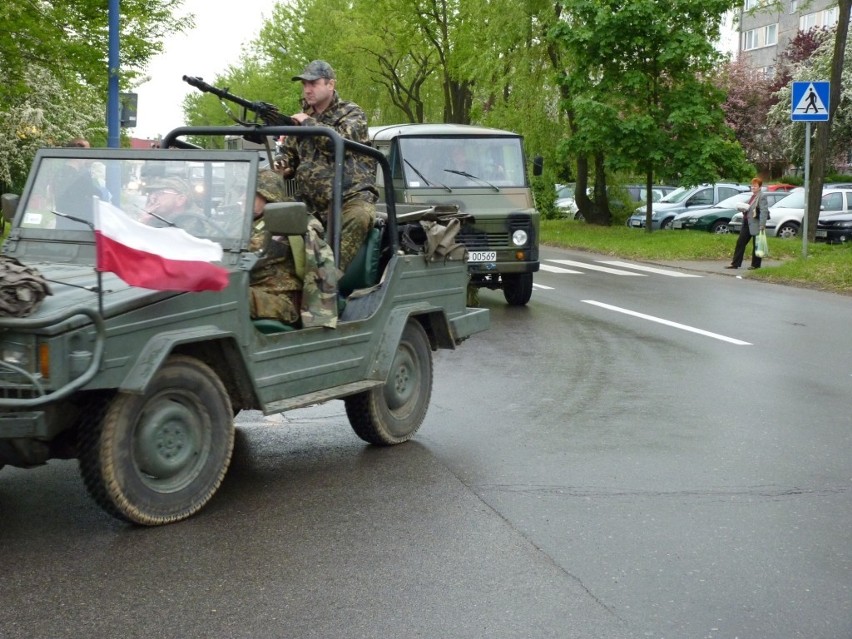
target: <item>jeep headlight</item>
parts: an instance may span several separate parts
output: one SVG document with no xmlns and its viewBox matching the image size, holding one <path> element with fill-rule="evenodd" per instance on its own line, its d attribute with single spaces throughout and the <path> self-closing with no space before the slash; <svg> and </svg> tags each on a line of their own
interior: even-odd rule
<svg viewBox="0 0 852 639">
<path fill-rule="evenodd" d="M 525 230 L 519 229 L 514 231 L 511 237 L 512 241 L 515 246 L 520 247 L 526 245 L 528 241 L 528 234 Z"/>
<path fill-rule="evenodd" d="M 20 343 L 12 342 L 3 342 L 0 348 L 0 358 L 3 362 L 25 370 L 30 370 L 33 363 L 33 350 L 31 346 Z"/>
</svg>

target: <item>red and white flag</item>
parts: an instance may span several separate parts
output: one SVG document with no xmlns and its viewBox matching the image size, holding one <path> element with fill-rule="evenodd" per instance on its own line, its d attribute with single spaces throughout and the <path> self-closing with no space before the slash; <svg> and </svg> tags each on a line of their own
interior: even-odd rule
<svg viewBox="0 0 852 639">
<path fill-rule="evenodd" d="M 210 263 L 222 260 L 223 249 L 218 243 L 205 239 L 196 238 L 185 231 L 174 227 L 156 228 L 137 222 L 129 217 L 121 210 L 107 202 L 98 200 L 95 209 L 96 267 L 98 271 L 115 273 L 129 285 L 155 290 L 186 291 L 220 291 L 228 286 L 228 270 Z"/>
</svg>

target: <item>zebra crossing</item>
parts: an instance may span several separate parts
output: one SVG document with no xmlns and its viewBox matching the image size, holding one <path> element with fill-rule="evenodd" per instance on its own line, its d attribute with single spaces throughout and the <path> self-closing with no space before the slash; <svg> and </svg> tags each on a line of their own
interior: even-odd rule
<svg viewBox="0 0 852 639">
<path fill-rule="evenodd" d="M 697 278 L 703 275 L 687 273 L 678 270 L 633 263 L 617 260 L 596 260 L 588 262 L 566 259 L 543 259 L 540 264 L 540 271 L 557 274 L 574 275 L 583 275 L 589 272 L 597 272 L 620 277 L 646 277 L 656 275 L 677 278 Z M 534 287 L 548 290 L 552 288 L 534 282 Z"/>
</svg>

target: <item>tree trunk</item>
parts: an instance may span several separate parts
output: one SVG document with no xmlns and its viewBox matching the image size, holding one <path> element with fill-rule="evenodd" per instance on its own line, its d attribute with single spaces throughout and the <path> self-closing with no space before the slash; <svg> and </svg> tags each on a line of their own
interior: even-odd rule
<svg viewBox="0 0 852 639">
<path fill-rule="evenodd" d="M 819 216 L 829 148 L 831 125 L 841 96 L 841 82 L 850 17 L 850 7 L 852 7 L 852 0 L 839 0 L 838 7 L 839 11 L 831 70 L 829 105 L 829 121 L 817 123 L 812 157 L 807 204 L 808 226 L 808 241 L 815 241 L 816 228 Z"/>
</svg>

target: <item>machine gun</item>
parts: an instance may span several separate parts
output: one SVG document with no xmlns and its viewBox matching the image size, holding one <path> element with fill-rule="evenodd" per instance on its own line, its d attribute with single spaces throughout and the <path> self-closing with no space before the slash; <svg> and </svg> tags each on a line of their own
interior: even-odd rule
<svg viewBox="0 0 852 639">
<path fill-rule="evenodd" d="M 234 118 L 240 125 L 250 126 L 258 122 L 247 122 L 248 112 L 252 112 L 265 124 L 271 126 L 294 126 L 298 124 L 289 116 L 280 113 L 276 106 L 266 102 L 258 101 L 251 101 L 231 93 L 226 89 L 219 88 L 204 82 L 202 78 L 184 75 L 182 80 L 203 92 L 211 93 L 223 100 L 230 101 L 243 107 L 243 119 Z"/>
</svg>

